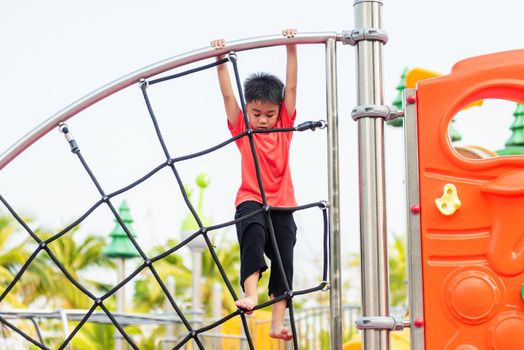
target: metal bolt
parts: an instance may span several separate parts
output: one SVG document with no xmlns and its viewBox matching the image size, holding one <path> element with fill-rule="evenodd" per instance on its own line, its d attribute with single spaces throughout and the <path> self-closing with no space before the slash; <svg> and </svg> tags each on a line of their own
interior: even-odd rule
<svg viewBox="0 0 524 350">
<path fill-rule="evenodd" d="M 423 327 L 424 323 L 423 319 L 418 318 L 414 320 L 413 323 L 416 328 L 420 328 Z"/>
<path fill-rule="evenodd" d="M 420 212 L 420 206 L 417 204 L 415 204 L 410 207 L 410 210 L 413 215 L 414 214 L 419 214 Z"/>
<path fill-rule="evenodd" d="M 416 101 L 416 96 L 414 95 L 411 95 L 407 96 L 407 102 L 410 104 L 414 104 Z"/>
</svg>

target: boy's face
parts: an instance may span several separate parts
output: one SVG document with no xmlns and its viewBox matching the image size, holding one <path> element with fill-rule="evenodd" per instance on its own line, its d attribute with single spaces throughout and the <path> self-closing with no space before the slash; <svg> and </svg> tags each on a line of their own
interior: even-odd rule
<svg viewBox="0 0 524 350">
<path fill-rule="evenodd" d="M 257 129 L 266 129 L 273 128 L 277 121 L 279 112 L 280 105 L 269 102 L 253 101 L 249 101 L 246 105 L 249 120 L 252 128 Z"/>
</svg>

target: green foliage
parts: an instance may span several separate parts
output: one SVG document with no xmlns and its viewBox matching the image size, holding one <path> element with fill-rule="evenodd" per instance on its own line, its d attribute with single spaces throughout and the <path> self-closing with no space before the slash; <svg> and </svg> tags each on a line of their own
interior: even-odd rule
<svg viewBox="0 0 524 350">
<path fill-rule="evenodd" d="M 15 223 L 11 217 L 4 215 L 0 215 L 0 292 L 4 292 L 5 290 L 14 279 L 16 275 L 22 266 L 29 257 L 30 254 L 26 248 L 26 240 L 17 239 L 16 235 L 20 233 Z M 2 301 L 6 302 L 15 307 L 23 307 L 23 302 L 20 297 L 21 288 L 19 283 L 13 287 L 13 288 Z M 13 243 L 17 241 L 22 241 L 19 243 Z"/>
<path fill-rule="evenodd" d="M 128 327 L 125 331 L 129 330 L 129 334 L 133 334 L 133 339 L 138 339 L 137 345 L 139 349 L 155 349 L 155 342 L 158 338 L 166 336 L 166 326 L 158 326 L 156 327 Z"/>
<path fill-rule="evenodd" d="M 39 252 L 9 294 L 2 300 L 3 304 L 23 308 L 43 304 L 50 308 L 79 309 L 89 309 L 94 302 L 70 282 L 45 249 Z M 47 247 L 73 279 L 97 296 L 102 295 L 113 286 L 85 277 L 87 271 L 93 268 L 114 273 L 115 264 L 111 259 L 102 255 L 102 250 L 107 244 L 104 238 L 92 234 L 81 238 L 78 225 L 60 237 L 50 242 Z M 0 288 L 6 288 L 37 247 L 37 243 L 8 216 L 0 216 Z M 176 291 L 175 300 L 183 309 L 190 301 L 192 278 L 187 261 L 176 251 L 153 264 L 164 284 L 170 275 L 176 280 Z M 128 307 L 128 311 L 148 313 L 163 310 L 167 298 L 149 269 L 145 269 L 133 280 L 135 289 L 132 307 Z M 218 282 L 222 285 L 222 295 L 223 313 L 230 313 L 237 309 L 233 299 L 209 250 L 205 249 L 202 255 L 202 298 L 205 315 L 211 315 L 213 286 Z M 86 322 L 74 337 L 71 343 L 72 349 L 110 349 L 114 347 L 114 336 L 117 331 L 114 325 L 109 325 Z M 215 234 L 212 240 L 216 255 L 236 292 L 240 293 L 239 282 L 240 256 L 238 242 L 227 240 L 225 235 Z M 153 326 L 145 327 L 129 326 L 124 329 L 131 335 L 141 349 L 153 349 L 155 339 L 165 334 L 165 326 Z M 268 270 L 259 282 L 259 303 L 267 301 Z M 61 333 L 62 323 L 50 321 L 41 324 L 42 332 Z M 179 242 L 170 241 L 164 245 L 156 247 L 148 256 L 157 256 Z M 52 239 L 54 230 L 39 229 L 34 232 L 43 240 Z M 62 340 L 58 338 L 48 338 L 45 343 L 53 348 L 59 346 Z M 114 296 L 104 300 L 106 306 L 111 310 Z M 74 329 L 78 322 L 69 321 L 69 328 Z M 15 239 L 19 233 L 20 239 Z"/>
<path fill-rule="evenodd" d="M 175 252 L 154 263 L 154 267 L 164 284 L 168 277 L 171 276 L 176 280 L 176 291 L 175 300 L 178 305 L 184 296 L 189 297 L 189 291 L 192 283 L 191 276 L 191 271 L 185 264 L 184 260 L 179 254 Z M 133 298 L 134 311 L 138 312 L 150 312 L 154 310 L 161 309 L 166 302 L 165 294 L 156 280 L 149 270 L 145 269 L 142 275 L 143 278 L 135 282 L 135 292 Z M 168 248 L 176 246 L 179 243 L 170 239 L 165 245 L 154 247 L 150 255 L 156 256 L 162 253 Z"/>
<path fill-rule="evenodd" d="M 49 249 L 70 275 L 83 286 L 95 294 L 108 290 L 110 286 L 100 282 L 83 277 L 82 273 L 93 267 L 102 268 L 114 268 L 113 260 L 103 256 L 101 252 L 105 245 L 105 239 L 99 236 L 89 235 L 82 239 L 77 238 L 78 227 L 76 227 L 48 245 Z M 92 300 L 70 282 L 56 264 L 46 252 L 41 252 L 31 264 L 28 270 L 29 274 L 27 277 L 32 279 L 34 291 L 33 295 L 45 297 L 57 307 L 70 308 L 88 308 L 92 306 Z M 44 232 L 37 232 L 42 239 L 50 238 L 51 234 Z M 29 303 L 35 300 L 30 297 L 24 300 Z"/>
<path fill-rule="evenodd" d="M 186 261 L 178 253 L 173 253 L 154 263 L 155 269 L 164 283 L 169 275 L 175 278 L 176 284 L 175 302 L 179 305 L 190 302 L 192 282 L 192 272 Z M 234 301 L 226 287 L 219 270 L 208 249 L 205 249 L 202 255 L 202 296 L 204 311 L 207 315 L 211 313 L 211 303 L 207 302 L 212 299 L 213 287 L 216 282 L 222 284 L 222 302 L 225 312 L 231 312 L 236 309 Z M 133 299 L 136 311 L 145 312 L 162 309 L 166 302 L 165 295 L 154 277 L 148 272 L 144 272 L 145 277 L 135 283 L 135 293 Z M 213 238 L 212 243 L 215 248 L 215 252 L 222 266 L 234 289 L 239 287 L 239 270 L 240 256 L 238 244 L 226 240 L 220 235 L 218 239 Z M 166 247 L 174 247 L 179 242 L 169 241 L 166 245 L 155 247 L 152 253 L 153 257 L 165 251 Z M 267 284 L 267 273 L 258 285 L 262 287 Z M 261 296 L 261 300 L 267 300 L 267 291 Z"/>
<path fill-rule="evenodd" d="M 234 301 L 230 293 L 225 284 L 217 266 L 208 249 L 203 255 L 203 275 L 205 281 L 202 287 L 202 297 L 204 310 L 207 314 L 211 314 L 211 303 L 204 301 L 212 300 L 213 287 L 218 281 L 222 286 L 222 304 L 225 312 L 233 312 L 236 308 Z M 231 284 L 238 294 L 238 287 L 240 283 L 239 273 L 240 269 L 240 251 L 238 243 L 229 241 L 222 236 L 217 235 L 219 239 L 215 237 L 212 244 L 216 247 L 216 254 Z"/>
<path fill-rule="evenodd" d="M 48 307 L 73 308 L 90 308 L 93 302 L 69 281 L 51 258 L 43 249 L 34 259 L 10 292 L 2 301 L 2 307 L 7 303 L 18 308 L 30 307 L 34 303 L 44 303 Z M 101 236 L 89 235 L 82 239 L 78 238 L 77 234 L 79 227 L 77 226 L 47 246 L 73 278 L 96 294 L 108 290 L 109 286 L 83 277 L 83 272 L 93 267 L 102 268 L 114 268 L 113 262 L 100 254 L 106 242 Z M 0 214 L 0 287 L 3 291 L 11 282 L 24 264 L 36 249 L 36 242 L 9 216 Z M 73 349 L 108 349 L 113 348 L 113 326 L 85 323 L 73 339 Z M 44 332 L 61 332 L 61 323 L 49 322 L 41 326 Z M 53 236 L 47 231 L 39 229 L 34 232 L 43 241 Z M 23 331 L 33 334 L 32 325 L 25 326 L 22 324 Z M 47 340 L 49 345 L 58 346 L 57 338 Z M 70 327 L 74 328 L 76 323 L 70 322 Z M 25 223 L 32 220 L 24 218 Z"/>
<path fill-rule="evenodd" d="M 101 350 L 114 349 L 114 334 L 119 331 L 112 325 L 110 325 L 91 323 L 85 323 L 82 327 L 79 333 L 72 339 L 72 348 L 76 350 Z"/>
</svg>

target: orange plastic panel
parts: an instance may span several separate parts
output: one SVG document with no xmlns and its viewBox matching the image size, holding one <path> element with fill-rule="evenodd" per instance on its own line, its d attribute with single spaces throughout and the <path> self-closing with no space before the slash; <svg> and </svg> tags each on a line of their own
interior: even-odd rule
<svg viewBox="0 0 524 350">
<path fill-rule="evenodd" d="M 524 103 L 524 49 L 471 58 L 457 63 L 449 75 L 420 82 L 417 91 L 421 224 L 426 350 L 495 349 L 499 350 L 524 349 L 524 303 L 521 296 L 521 288 L 524 281 L 524 156 L 500 157 L 476 160 L 465 158 L 455 151 L 448 136 L 449 123 L 456 113 L 473 101 L 488 98 L 504 99 Z M 454 185 L 462 206 L 450 215 L 444 215 L 434 201 L 442 196 L 446 184 Z M 493 123 L 499 122 L 494 115 Z"/>
</svg>

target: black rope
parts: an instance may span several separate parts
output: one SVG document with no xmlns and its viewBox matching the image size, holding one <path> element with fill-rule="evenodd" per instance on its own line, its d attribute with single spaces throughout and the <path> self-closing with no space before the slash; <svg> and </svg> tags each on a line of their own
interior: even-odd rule
<svg viewBox="0 0 524 350">
<path fill-rule="evenodd" d="M 294 350 L 298 350 L 298 338 L 294 316 L 293 297 L 325 289 L 328 285 L 327 279 L 328 269 L 328 220 L 327 211 L 328 207 L 326 202 L 317 202 L 294 207 L 274 207 L 268 206 L 254 140 L 254 134 L 272 132 L 297 132 L 326 127 L 325 121 L 308 121 L 291 128 L 276 128 L 268 130 L 252 129 L 248 119 L 245 100 L 240 81 L 236 57 L 233 53 L 227 58 L 202 66 L 150 81 L 142 81 L 140 86 L 148 112 L 166 160 L 135 181 L 117 190 L 107 194 L 84 158 L 77 143 L 66 124 L 60 123 L 59 130 L 64 134 L 72 152 L 76 155 L 99 193 L 101 198 L 73 222 L 46 240 L 41 240 L 0 194 L 0 200 L 16 220 L 36 242 L 38 246 L 21 268 L 0 296 L 0 303 L 19 281 L 24 273 L 43 249 L 64 275 L 72 284 L 93 301 L 93 305 L 64 341 L 58 349 L 64 349 L 89 319 L 96 308 L 100 307 L 128 343 L 134 349 L 138 349 L 132 338 L 127 333 L 124 328 L 107 308 L 103 301 L 113 295 L 146 268 L 148 268 L 188 332 L 188 334 L 172 349 L 179 349 L 192 339 L 200 349 L 205 349 L 199 335 L 220 325 L 233 317 L 240 316 L 246 338 L 250 349 L 255 350 L 245 314 L 246 310 L 239 308 L 211 324 L 194 329 L 178 305 L 152 264 L 173 253 L 197 237 L 202 236 L 225 284 L 232 298 L 236 301 L 238 297 L 221 263 L 209 237 L 209 232 L 233 225 L 263 212 L 268 224 L 270 238 L 275 254 L 273 261 L 284 277 L 285 293 L 266 302 L 256 305 L 253 310 L 261 309 L 286 299 L 288 303 Z M 175 158 L 171 157 L 146 90 L 148 86 L 154 84 L 184 76 L 223 64 L 231 60 L 233 66 L 244 119 L 247 130 L 240 134 L 205 150 Z M 248 137 L 252 154 L 263 207 L 259 210 L 234 220 L 206 227 L 190 201 L 176 167 L 176 163 L 205 155 L 225 146 L 243 137 Z M 53 242 L 69 232 L 81 223 L 93 212 L 105 202 L 115 219 L 122 228 L 144 261 L 133 272 L 100 297 L 95 296 L 73 277 L 55 256 L 49 246 Z M 157 256 L 148 258 L 111 202 L 111 199 L 130 190 L 151 178 L 165 167 L 169 167 L 174 175 L 185 203 L 200 228 L 186 239 Z M 317 207 L 322 210 L 324 230 L 323 235 L 323 257 L 322 281 L 318 286 L 298 291 L 290 290 L 280 256 L 270 213 L 274 211 L 288 211 L 292 212 L 309 209 Z M 42 341 L 37 341 L 0 316 L 0 322 L 10 328 L 37 347 L 43 349 L 48 349 Z"/>
<path fill-rule="evenodd" d="M 37 243 L 41 243 L 41 241 L 39 237 L 35 234 L 25 222 L 14 210 L 11 206 L 4 198 L 0 193 L 0 200 L 8 210 L 10 213 L 15 219 Z"/>
<path fill-rule="evenodd" d="M 105 195 L 104 191 L 100 185 L 94 174 L 81 154 L 78 145 L 75 140 L 75 153 L 81 162 L 84 168 L 102 196 L 102 200 L 107 204 L 116 220 L 122 228 L 145 262 L 146 266 L 150 269 L 153 275 L 168 298 L 171 304 L 184 324 L 190 332 L 192 331 L 191 326 L 177 305 L 155 270 L 150 259 L 145 254 L 132 234 L 125 223 L 124 223 L 119 214 L 112 204 L 109 197 Z M 63 267 L 59 266 L 59 267 L 72 283 L 93 299 L 96 299 L 90 292 L 82 288 L 70 275 Z M 114 318 L 108 313 L 108 316 L 131 346 L 136 347 L 129 336 L 127 336 L 122 328 Z M 61 128 L 70 143 L 73 139 L 67 128 Z M 105 307 L 101 301 L 100 306 L 107 312 Z M 56 260 L 56 258 L 51 254 L 51 259 Z M 157 136 L 161 137 L 160 132 Z M 117 290 L 114 287 L 113 292 Z"/>
<path fill-rule="evenodd" d="M 114 317 L 104 304 L 100 302 L 99 307 L 105 312 L 108 317 L 124 338 L 128 343 L 130 345 L 136 350 L 140 350 L 129 335 L 127 333 L 120 324 Z"/>
<path fill-rule="evenodd" d="M 225 146 L 247 135 L 247 133 L 242 133 L 219 144 L 208 149 L 188 155 L 183 156 L 179 157 L 173 159 L 173 162 L 177 162 L 190 159 L 197 157 L 199 157 L 207 154 L 224 147 Z"/>
<path fill-rule="evenodd" d="M 149 98 L 147 92 L 147 85 L 142 83 L 141 88 L 142 92 L 146 105 L 148 111 L 150 115 L 152 122 L 153 122 L 156 134 L 159 141 L 163 150 L 165 156 L 168 160 L 171 158 L 168 150 L 160 130 L 157 119 L 156 118 Z"/>
<path fill-rule="evenodd" d="M 41 250 L 39 246 L 32 254 L 30 257 L 24 264 L 11 282 L 6 288 L 3 292 L 0 297 L 0 303 L 7 295 L 20 279 L 25 271 L 36 257 Z"/>
<path fill-rule="evenodd" d="M 96 203 L 77 219 L 59 232 L 43 242 L 47 245 L 51 243 L 55 240 L 59 238 L 67 233 L 82 222 L 97 208 L 103 203 L 102 199 Z M 41 241 L 40 244 L 42 243 Z"/>
<path fill-rule="evenodd" d="M 253 130 L 252 130 L 249 122 L 245 99 L 243 92 L 239 73 L 237 64 L 236 55 L 231 55 L 230 59 L 234 69 L 235 79 L 236 84 L 238 91 L 245 125 L 250 144 L 252 155 L 254 162 L 256 175 L 259 188 L 261 193 L 262 203 L 263 206 L 267 206 L 267 201 L 262 180 L 256 147 L 254 141 Z"/>
<path fill-rule="evenodd" d="M 271 208 L 267 205 L 267 200 L 261 176 L 260 164 L 258 160 L 257 151 L 254 138 L 254 133 L 249 122 L 248 117 L 245 99 L 243 93 L 237 64 L 236 55 L 231 55 L 230 58 L 234 69 L 235 79 L 241 103 L 244 121 L 245 123 L 249 140 L 258 184 L 262 201 L 263 208 L 265 209 L 265 216 L 268 227 L 269 235 L 273 251 L 275 252 L 274 256 L 272 260 L 272 264 L 276 263 L 281 276 L 283 276 L 283 283 L 289 297 L 287 301 L 289 309 L 290 321 L 292 329 L 293 341 L 294 350 L 298 350 L 298 341 L 297 337 L 293 311 L 292 292 L 288 283 L 286 274 L 283 265 L 274 230 L 270 213 Z M 306 124 L 307 125 L 300 128 L 304 130 L 310 128 L 312 128 Z M 274 132 L 276 130 L 268 130 Z M 264 132 L 263 130 L 259 132 Z"/>
<path fill-rule="evenodd" d="M 84 287 L 72 276 L 51 251 L 47 245 L 42 248 L 47 252 L 49 256 L 62 272 L 71 283 L 92 300 L 96 300 L 96 297 L 88 290 Z"/>
<path fill-rule="evenodd" d="M 167 162 L 156 167 L 147 174 L 142 177 L 134 182 L 122 188 L 107 195 L 110 199 L 121 194 L 135 187 L 145 181 L 164 168 L 168 165 Z"/>
<path fill-rule="evenodd" d="M 296 324 L 294 316 L 294 309 L 292 301 L 292 295 L 290 295 L 290 299 L 288 299 L 288 305 L 289 315 L 291 322 L 290 321 L 293 340 L 293 344 L 294 350 L 299 350 L 298 343 L 298 337 L 296 328 Z"/>
<path fill-rule="evenodd" d="M 327 209 L 327 205 L 328 204 L 324 203 L 325 204 L 322 208 L 323 222 L 324 233 L 323 240 L 323 269 L 322 278 L 324 283 L 327 282 L 328 278 L 328 269 L 329 263 L 328 265 L 329 259 L 328 261 L 329 253 L 329 223 Z"/>
<path fill-rule="evenodd" d="M 66 348 L 69 343 L 72 339 L 76 333 L 78 333 L 82 326 L 84 325 L 95 310 L 97 308 L 97 304 L 95 302 L 86 314 L 82 319 L 76 326 L 61 345 L 59 348 L 60 350 Z"/>
<path fill-rule="evenodd" d="M 151 85 L 161 82 L 177 78 L 194 73 L 214 67 L 220 65 L 229 61 L 230 60 L 226 57 L 213 63 L 191 69 L 175 74 L 160 78 L 149 81 L 148 84 Z"/>
<path fill-rule="evenodd" d="M 125 285 L 137 275 L 144 269 L 148 266 L 144 263 L 143 263 L 134 271 L 128 276 L 118 283 L 110 290 L 99 298 L 103 301 L 108 298 L 112 295 L 114 294 L 121 288 Z"/>
</svg>

